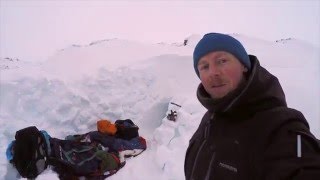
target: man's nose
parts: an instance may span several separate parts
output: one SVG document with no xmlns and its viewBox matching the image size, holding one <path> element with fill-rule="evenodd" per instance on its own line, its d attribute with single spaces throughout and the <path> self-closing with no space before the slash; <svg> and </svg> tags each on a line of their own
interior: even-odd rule
<svg viewBox="0 0 320 180">
<path fill-rule="evenodd" d="M 210 75 L 215 76 L 217 76 L 221 74 L 221 72 L 220 68 L 216 67 L 218 66 L 212 65 L 211 65 L 209 70 L 210 74 Z"/>
</svg>

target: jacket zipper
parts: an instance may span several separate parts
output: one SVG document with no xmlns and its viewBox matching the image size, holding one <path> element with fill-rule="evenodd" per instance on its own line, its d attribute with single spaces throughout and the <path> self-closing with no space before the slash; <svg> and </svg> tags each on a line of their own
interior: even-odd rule
<svg viewBox="0 0 320 180">
<path fill-rule="evenodd" d="M 196 156 L 192 169 L 191 176 L 190 176 L 192 180 L 193 178 L 193 176 L 195 168 L 196 165 L 199 157 L 199 155 L 203 147 L 207 140 L 207 138 L 209 135 L 208 128 L 208 124 L 210 127 L 210 120 L 213 119 L 214 115 L 213 113 L 210 118 L 210 119 L 205 127 L 204 135 L 204 139 L 198 151 L 197 152 Z M 211 165 L 211 162 L 210 163 Z"/>
<path fill-rule="evenodd" d="M 207 140 L 205 139 L 202 143 L 198 151 L 197 152 L 196 157 L 194 162 L 195 162 L 193 165 L 191 174 L 190 178 L 191 177 L 192 180 L 193 178 L 193 176 L 195 168 L 196 165 L 199 157 L 199 153 L 200 153 L 203 147 Z"/>
<path fill-rule="evenodd" d="M 215 154 L 216 154 L 214 151 L 210 160 L 210 161 L 206 175 L 205 180 L 209 180 L 212 169 L 211 167 L 213 162 L 215 158 Z"/>
<path fill-rule="evenodd" d="M 209 180 L 212 169 L 211 167 L 213 162 L 215 158 L 216 153 L 214 151 L 211 157 L 209 165 L 206 173 L 205 180 Z M 214 113 L 213 113 L 210 118 L 210 122 L 214 117 Z"/>
</svg>

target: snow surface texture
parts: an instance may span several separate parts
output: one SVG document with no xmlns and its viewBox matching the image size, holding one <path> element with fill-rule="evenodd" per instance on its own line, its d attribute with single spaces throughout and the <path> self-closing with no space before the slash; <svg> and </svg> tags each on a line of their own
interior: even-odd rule
<svg viewBox="0 0 320 180">
<path fill-rule="evenodd" d="M 142 180 L 146 179 L 173 180 L 184 180 L 183 168 L 185 152 L 190 138 L 196 129 L 205 111 L 196 98 L 196 88 L 200 82 L 193 69 L 192 55 L 193 49 L 201 36 L 193 35 L 188 38 L 187 47 L 180 44 L 151 44 L 115 39 L 98 41 L 85 45 L 74 45 L 59 51 L 47 61 L 42 64 L 32 64 L 8 58 L 0 58 L 0 83 L 0 179 L 17 179 L 16 170 L 6 161 L 5 152 L 8 143 L 12 141 L 17 130 L 33 125 L 48 132 L 53 137 L 62 138 L 71 134 L 85 133 L 96 129 L 96 121 L 103 118 L 113 120 L 130 118 L 140 127 L 139 134 L 147 139 L 147 150 L 137 157 L 127 159 L 126 166 L 108 179 L 127 179 Z M 263 66 L 278 77 L 286 94 L 288 106 L 302 111 L 309 122 L 313 133 L 319 138 L 320 128 L 319 122 L 320 116 L 319 54 L 320 50 L 298 40 L 292 39 L 276 42 L 268 42 L 237 34 L 231 34 L 242 42 L 249 53 L 257 56 Z M 55 173 L 48 169 L 40 175 L 37 179 L 59 179 Z M 177 122 L 168 121 L 166 117 L 170 110 L 177 110 Z M 180 107 L 170 103 L 171 102 L 181 105 Z"/>
</svg>

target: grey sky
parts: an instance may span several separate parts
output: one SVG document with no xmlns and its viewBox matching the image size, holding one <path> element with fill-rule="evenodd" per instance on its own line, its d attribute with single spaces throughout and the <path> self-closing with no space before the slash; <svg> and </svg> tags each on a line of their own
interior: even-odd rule
<svg viewBox="0 0 320 180">
<path fill-rule="evenodd" d="M 239 33 L 253 37 L 274 41 L 278 39 L 291 37 L 303 40 L 319 46 L 320 38 L 320 2 L 316 0 L 296 1 L 269 1 L 265 0 L 245 1 L 201 1 L 197 2 L 189 1 L 134 1 L 122 1 L 118 2 L 106 1 L 79 1 L 75 0 L 63 1 L 8 1 L 0 0 L 0 57 L 15 57 L 27 60 L 43 60 L 58 50 L 73 44 L 87 44 L 92 41 L 110 38 L 120 38 L 152 42 L 182 42 L 184 38 L 194 33 L 200 34 L 211 32 Z"/>
</svg>

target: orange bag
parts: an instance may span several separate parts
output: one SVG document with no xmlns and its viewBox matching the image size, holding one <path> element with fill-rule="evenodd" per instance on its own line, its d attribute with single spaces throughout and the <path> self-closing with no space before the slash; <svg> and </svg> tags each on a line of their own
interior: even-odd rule
<svg viewBox="0 0 320 180">
<path fill-rule="evenodd" d="M 102 120 L 104 119 L 97 121 L 97 128 L 99 132 L 104 133 L 110 135 L 115 135 L 116 131 L 117 133 L 117 129 L 115 125 L 116 124 L 112 124 L 109 120 Z"/>
</svg>

